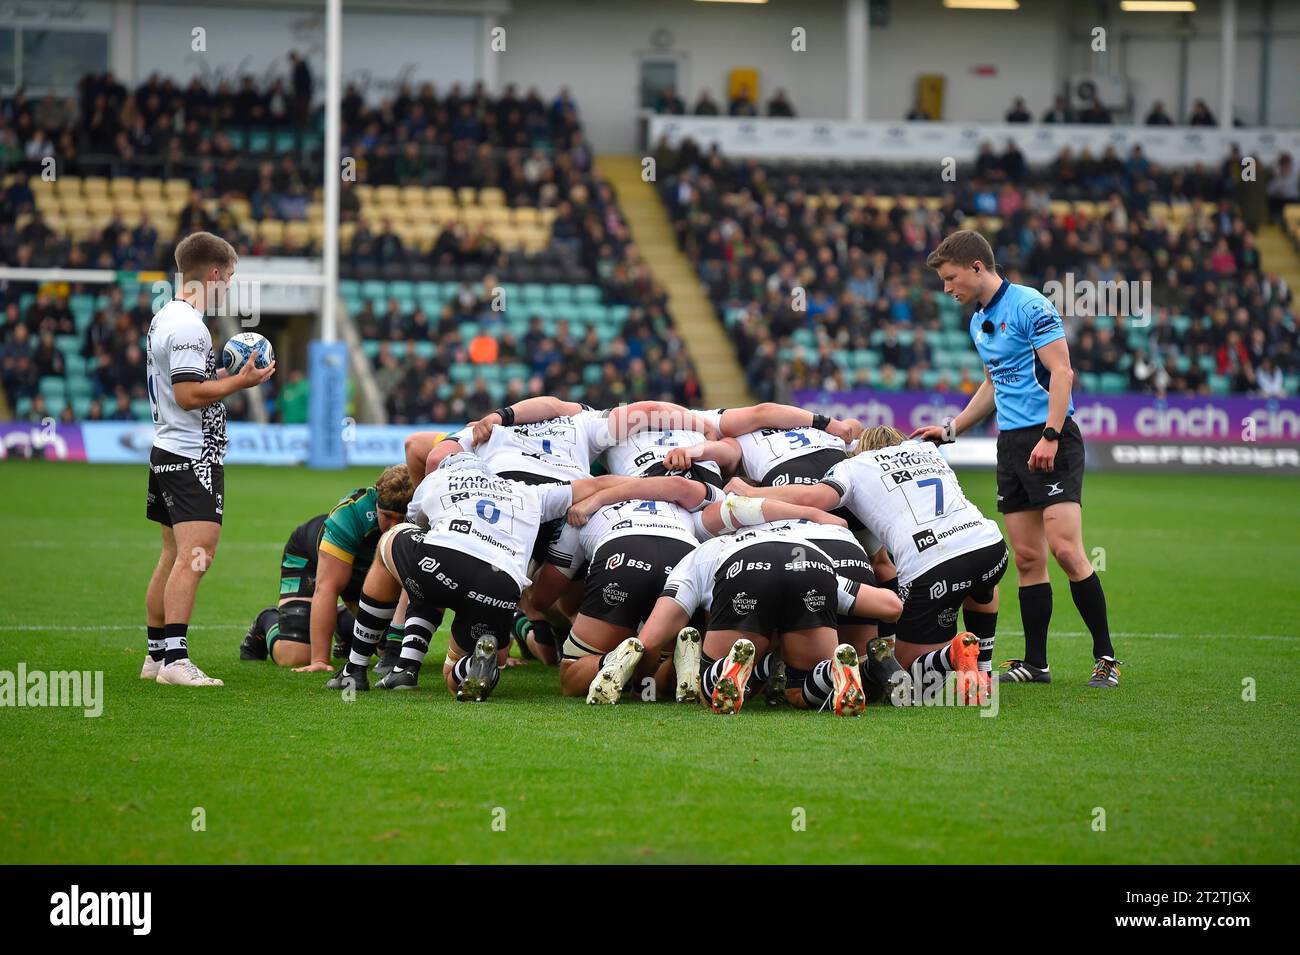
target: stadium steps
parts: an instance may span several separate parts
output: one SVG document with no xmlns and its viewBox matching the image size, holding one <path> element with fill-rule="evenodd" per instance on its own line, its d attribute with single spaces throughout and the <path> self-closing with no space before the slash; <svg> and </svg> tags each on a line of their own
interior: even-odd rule
<svg viewBox="0 0 1300 955">
<path fill-rule="evenodd" d="M 641 157 L 630 155 L 599 155 L 596 160 L 597 171 L 611 184 L 637 247 L 656 278 L 665 288 L 670 298 L 672 317 L 699 372 L 705 407 L 735 407 L 753 404 L 744 374 L 722 324 L 704 293 L 697 273 L 685 255 L 678 249 L 669 217 L 652 184 L 641 179 Z"/>
<path fill-rule="evenodd" d="M 1257 236 L 1257 243 L 1260 253 L 1261 265 L 1264 272 L 1276 274 L 1287 283 L 1292 290 L 1300 289 L 1300 256 L 1296 248 L 1279 226 L 1270 224 L 1261 226 Z"/>
</svg>

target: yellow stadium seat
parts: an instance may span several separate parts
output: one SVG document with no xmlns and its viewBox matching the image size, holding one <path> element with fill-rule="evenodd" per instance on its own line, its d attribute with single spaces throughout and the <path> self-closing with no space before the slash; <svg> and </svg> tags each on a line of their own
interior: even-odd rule
<svg viewBox="0 0 1300 955">
<path fill-rule="evenodd" d="M 505 207 L 491 206 L 480 207 L 484 222 L 492 224 L 509 224 L 512 220 L 509 209 Z"/>
<path fill-rule="evenodd" d="M 505 194 L 500 188 L 490 187 L 480 190 L 478 200 L 481 205 L 498 207 L 506 205 Z"/>
<path fill-rule="evenodd" d="M 513 211 L 513 220 L 516 225 L 532 225 L 541 222 L 538 210 L 533 207 L 522 206 L 516 207 Z"/>
<path fill-rule="evenodd" d="M 267 242 L 273 245 L 278 245 L 282 243 L 285 229 L 285 224 L 282 220 L 272 219 L 264 219 L 260 224 L 259 233 Z"/>
<path fill-rule="evenodd" d="M 164 195 L 172 199 L 179 198 L 184 201 L 187 201 L 192 190 L 190 182 L 184 179 L 173 178 L 165 181 L 163 185 L 163 189 Z"/>
<path fill-rule="evenodd" d="M 461 204 L 466 206 L 473 205 L 477 205 L 476 190 L 472 187 L 465 186 L 459 188 L 456 192 L 457 198 Z"/>
<path fill-rule="evenodd" d="M 56 192 L 61 196 L 80 196 L 82 193 L 82 178 L 77 176 L 63 175 L 54 180 L 54 187 Z"/>
<path fill-rule="evenodd" d="M 137 194 L 136 185 L 136 181 L 130 177 L 121 176 L 113 178 L 109 183 L 108 192 L 116 198 L 121 197 L 127 197 L 134 198 Z"/>
<path fill-rule="evenodd" d="M 109 191 L 109 179 L 99 176 L 88 176 L 82 178 L 82 192 L 86 195 L 107 195 Z"/>
<path fill-rule="evenodd" d="M 151 197 L 161 197 L 163 194 L 163 181 L 157 178 L 147 177 L 138 180 L 136 184 L 136 194 L 142 198 Z"/>
<path fill-rule="evenodd" d="M 428 198 L 430 202 L 435 204 L 450 205 L 456 204 L 456 198 L 454 193 L 449 187 L 443 186 L 435 186 L 429 188 Z"/>
<path fill-rule="evenodd" d="M 419 185 L 406 185 L 399 187 L 399 193 L 403 204 L 409 206 L 426 204 L 428 201 L 428 193 L 426 187 Z"/>
<path fill-rule="evenodd" d="M 402 201 L 401 193 L 398 186 L 392 185 L 380 185 L 375 188 L 374 197 L 376 201 L 383 205 L 400 205 Z"/>
</svg>

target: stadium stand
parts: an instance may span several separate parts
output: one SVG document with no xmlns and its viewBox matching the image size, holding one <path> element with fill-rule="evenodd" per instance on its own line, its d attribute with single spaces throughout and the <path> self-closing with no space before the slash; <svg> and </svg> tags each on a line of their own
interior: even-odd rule
<svg viewBox="0 0 1300 955">
<path fill-rule="evenodd" d="M 1012 142 L 999 155 L 986 143 L 973 168 L 959 170 L 955 182 L 943 182 L 932 166 L 729 159 L 687 140 L 677 151 L 660 142 L 656 153 L 661 195 L 676 223 L 679 246 L 692 258 L 733 340 L 756 395 L 771 400 L 797 388 L 974 391 L 983 369 L 970 343 L 962 310 L 943 291 L 924 259 L 948 232 L 975 227 L 989 238 L 1008 278 L 1043 288 L 1047 281 L 1150 282 L 1152 311 L 1147 324 L 1105 309 L 1066 318 L 1072 357 L 1082 392 L 1232 393 L 1296 394 L 1300 387 L 1300 348 L 1292 289 L 1278 276 L 1261 272 L 1255 230 L 1267 214 L 1262 184 L 1241 183 L 1231 156 L 1221 168 L 1163 169 L 1146 161 L 1139 148 L 1123 161 L 1112 149 L 1101 156 L 1063 154 L 1046 169 L 1030 169 Z M 806 310 L 797 309 L 791 293 L 798 287 L 806 293 Z M 1300 217 L 1288 211 L 1291 234 L 1300 236 Z"/>
<path fill-rule="evenodd" d="M 594 173 L 574 102 L 563 89 L 550 103 L 509 87 L 497 98 L 455 85 L 441 98 L 426 84 L 371 107 L 351 88 L 343 101 L 343 155 L 354 164 L 342 188 L 340 239 L 341 298 L 361 328 L 393 421 L 457 421 L 530 388 L 597 404 L 649 397 L 688 401 L 700 393 L 696 372 L 668 314 L 666 297 L 636 253 L 610 188 Z M 228 238 L 241 255 L 317 256 L 324 229 L 321 191 L 304 183 L 320 181 L 321 122 L 277 84 L 261 91 L 249 80 L 208 90 L 196 79 L 184 88 L 156 75 L 133 92 L 103 75 L 84 78 L 80 100 L 30 102 L 21 91 L 3 103 L 0 143 L 9 143 L 0 222 L 0 260 L 10 266 L 118 269 L 124 276 L 114 290 L 15 282 L 0 285 L 5 318 L 0 330 L 0 379 L 18 418 L 148 418 L 143 372 L 133 364 L 152 311 L 133 273 L 167 268 L 175 241 L 192 230 L 211 229 Z M 305 414 L 305 380 L 290 373 L 276 378 L 270 404 L 275 420 L 297 421 Z M 52 142 L 60 142 L 58 176 L 49 182 L 39 174 Z M 242 393 L 227 404 L 232 419 L 245 415 Z"/>
</svg>

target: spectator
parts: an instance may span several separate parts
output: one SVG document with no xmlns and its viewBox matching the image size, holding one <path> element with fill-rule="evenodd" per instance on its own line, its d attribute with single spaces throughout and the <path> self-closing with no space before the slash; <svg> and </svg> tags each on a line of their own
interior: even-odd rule
<svg viewBox="0 0 1300 955">
<path fill-rule="evenodd" d="M 718 116 L 720 111 L 717 103 L 708 89 L 703 89 L 697 99 L 693 112 L 696 115 Z"/>
<path fill-rule="evenodd" d="M 767 104 L 768 117 L 780 117 L 791 118 L 796 115 L 793 107 L 788 100 L 784 89 L 778 88 Z"/>
<path fill-rule="evenodd" d="M 1153 104 L 1151 109 L 1146 118 L 1145 122 L 1147 126 L 1169 125 L 1173 125 L 1173 121 L 1166 112 L 1162 101 L 1157 100 Z"/>
<path fill-rule="evenodd" d="M 1016 97 L 1010 110 L 1006 113 L 1005 120 L 1006 123 L 1028 123 L 1032 122 L 1032 116 L 1026 106 L 1023 98 Z"/>
<path fill-rule="evenodd" d="M 1061 95 L 1056 95 L 1052 108 L 1045 112 L 1041 121 L 1045 123 L 1058 123 L 1067 124 L 1076 122 L 1073 111 L 1069 108 L 1066 98 Z"/>
<path fill-rule="evenodd" d="M 669 86 L 660 91 L 655 103 L 655 112 L 659 114 L 682 115 L 687 111 L 684 100 L 678 95 L 673 87 Z"/>
<path fill-rule="evenodd" d="M 1213 127 L 1219 125 L 1204 100 L 1197 99 L 1194 104 L 1193 109 L 1188 121 L 1188 124 L 1192 126 L 1202 126 Z"/>
</svg>

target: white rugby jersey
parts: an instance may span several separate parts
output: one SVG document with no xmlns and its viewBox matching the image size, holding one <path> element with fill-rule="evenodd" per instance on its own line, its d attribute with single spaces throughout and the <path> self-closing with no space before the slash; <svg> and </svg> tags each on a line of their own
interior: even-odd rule
<svg viewBox="0 0 1300 955">
<path fill-rule="evenodd" d="M 649 469 L 660 463 L 673 448 L 693 446 L 709 440 L 699 431 L 674 429 L 662 431 L 644 431 L 635 433 L 608 448 L 606 455 L 606 462 L 610 473 L 629 476 L 644 476 Z M 715 461 L 697 460 L 696 464 L 715 473 L 721 478 L 721 470 Z"/>
<path fill-rule="evenodd" d="M 667 578 L 662 595 L 672 598 L 690 615 L 700 608 L 711 609 L 714 583 L 720 568 L 726 567 L 725 573 L 730 577 L 746 569 L 745 549 L 754 545 L 773 541 L 786 543 L 795 542 L 806 544 L 809 549 L 809 557 L 819 559 L 832 568 L 833 560 L 813 543 L 785 528 L 768 523 L 743 528 L 734 534 L 713 538 L 703 543 L 679 562 Z M 790 568 L 782 567 L 757 566 L 752 568 L 766 574 L 775 574 Z"/>
<path fill-rule="evenodd" d="M 906 585 L 926 571 L 948 559 L 1003 540 L 997 524 L 987 519 L 965 496 L 952 469 L 934 445 L 928 442 L 908 441 L 898 445 L 855 455 L 835 466 L 823 480 L 840 495 L 840 504 L 847 507 L 888 549 L 897 568 L 900 584 Z"/>
<path fill-rule="evenodd" d="M 843 455 L 847 449 L 843 440 L 823 430 L 810 427 L 801 427 L 790 429 L 762 429 L 735 438 L 740 447 L 742 456 L 741 470 L 746 477 L 757 482 L 764 482 L 769 474 L 780 465 L 814 452 L 830 449 L 838 451 Z"/>
<path fill-rule="evenodd" d="M 609 541 L 629 535 L 641 535 L 670 538 L 694 545 L 699 542 L 695 530 L 698 522 L 692 514 L 674 503 L 659 501 L 631 500 L 601 507 L 580 529 L 565 523 L 560 535 L 548 548 L 548 561 L 572 579 L 583 564 L 591 560 L 600 546 Z"/>
<path fill-rule="evenodd" d="M 789 519 L 770 522 L 765 526 L 775 531 L 789 534 L 814 543 L 828 541 L 841 541 L 852 545 L 861 550 L 863 546 L 853 532 L 846 527 L 802 519 Z"/>
<path fill-rule="evenodd" d="M 191 411 L 184 410 L 176 401 L 173 385 L 178 382 L 191 381 L 201 382 L 216 377 L 217 357 L 201 312 L 182 300 L 172 300 L 156 312 L 150 324 L 146 347 L 147 386 L 155 432 L 154 445 L 162 450 L 200 462 L 195 472 L 203 483 L 208 468 L 222 463 L 227 443 L 225 405 L 218 401 Z"/>
<path fill-rule="evenodd" d="M 572 487 L 562 483 L 529 485 L 500 478 L 481 469 L 443 466 L 428 474 L 415 491 L 407 511 L 407 521 L 429 527 L 425 542 L 469 553 L 508 573 L 522 589 L 531 583 L 527 574 L 528 561 L 542 523 L 564 516 L 572 502 Z"/>
<path fill-rule="evenodd" d="M 534 423 L 508 426 L 498 425 L 493 428 L 489 440 L 482 445 L 472 446 L 472 428 L 467 427 L 449 436 L 466 450 L 474 453 L 484 460 L 490 470 L 496 473 L 520 471 L 560 481 L 567 481 L 590 476 L 590 463 L 611 443 L 606 412 L 591 410 Z"/>
</svg>

